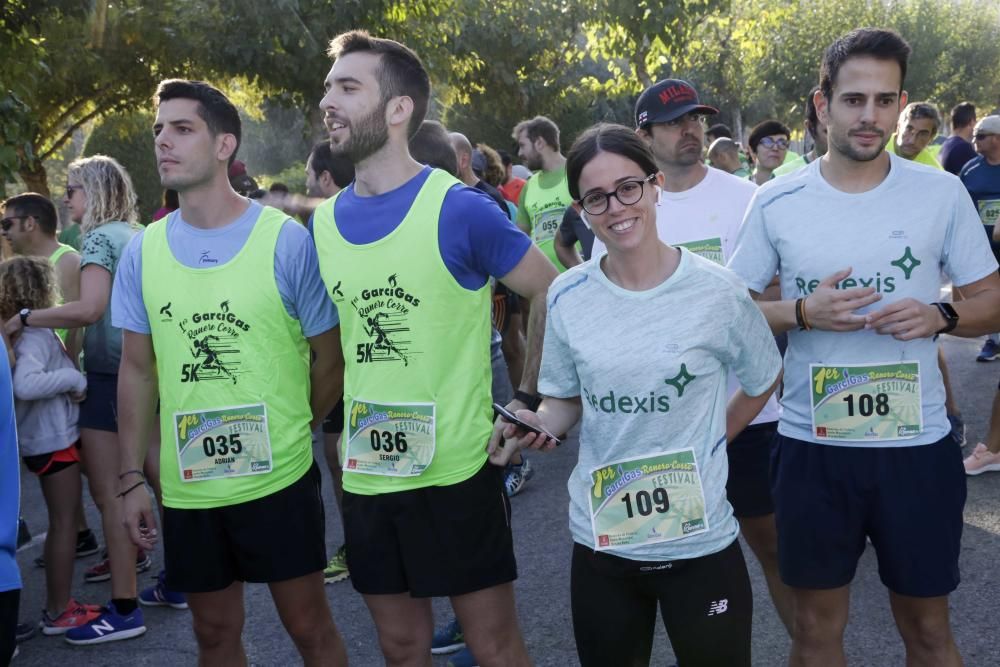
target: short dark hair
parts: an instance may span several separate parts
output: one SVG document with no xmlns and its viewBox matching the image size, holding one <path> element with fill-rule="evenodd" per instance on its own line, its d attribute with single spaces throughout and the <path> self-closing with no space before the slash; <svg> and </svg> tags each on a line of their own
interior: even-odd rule
<svg viewBox="0 0 1000 667">
<path fill-rule="evenodd" d="M 169 79 L 160 82 L 153 99 L 157 106 L 170 99 L 189 99 L 198 102 L 197 113 L 205 122 L 213 136 L 223 133 L 235 136 L 238 145 L 227 162 L 231 166 L 235 160 L 242 138 L 242 124 L 237 108 L 221 91 L 206 82 L 200 81 L 176 79 Z"/>
<path fill-rule="evenodd" d="M 35 218 L 43 232 L 49 235 L 54 235 L 57 230 L 58 219 L 56 209 L 51 200 L 38 193 L 30 192 L 13 196 L 3 202 L 2 207 L 5 213 L 16 211 L 17 215 L 31 216 Z"/>
<path fill-rule="evenodd" d="M 287 184 L 280 182 L 274 182 L 268 187 L 268 192 L 273 193 L 280 193 L 289 194 L 290 190 Z"/>
<path fill-rule="evenodd" d="M 418 162 L 436 168 L 441 169 L 457 177 L 458 173 L 458 161 L 448 133 L 444 126 L 438 121 L 424 121 L 419 125 L 417 132 L 409 139 L 409 151 L 412 158 Z"/>
<path fill-rule="evenodd" d="M 345 188 L 355 179 L 355 165 L 346 157 L 333 154 L 328 141 L 322 141 L 315 144 L 311 152 L 311 159 L 310 164 L 314 175 L 318 178 L 324 171 L 329 173 L 334 183 L 341 189 Z"/>
<path fill-rule="evenodd" d="M 705 132 L 706 136 L 718 138 L 723 137 L 732 139 L 732 131 L 728 126 L 722 123 L 718 123 L 709 127 Z"/>
<path fill-rule="evenodd" d="M 907 69 L 908 59 L 911 53 L 911 47 L 896 31 L 884 29 L 860 28 L 851 31 L 834 41 L 826 50 L 823 57 L 820 72 L 820 87 L 827 100 L 832 99 L 834 85 L 840 69 L 847 60 L 852 57 L 868 56 L 881 60 L 895 60 L 900 68 L 900 91 L 902 91 Z"/>
<path fill-rule="evenodd" d="M 748 140 L 748 144 L 751 150 L 756 153 L 759 142 L 765 137 L 778 134 L 782 134 L 789 138 L 791 135 L 790 129 L 785 125 L 779 121 L 771 119 L 763 121 L 755 126 L 751 131 Z"/>
<path fill-rule="evenodd" d="M 952 108 L 950 114 L 951 124 L 953 128 L 960 128 L 969 126 L 976 122 L 976 107 L 970 102 L 965 101 Z"/>
<path fill-rule="evenodd" d="M 512 133 L 513 140 L 517 141 L 521 132 L 526 132 L 528 138 L 532 143 L 539 138 L 556 151 L 560 151 L 560 134 L 558 126 L 550 119 L 547 117 L 539 115 L 529 120 L 519 122 L 515 127 Z"/>
<path fill-rule="evenodd" d="M 807 130 L 814 140 L 817 138 L 819 121 L 814 99 L 816 94 L 821 88 L 817 85 L 810 90 L 806 100 L 805 115 L 805 122 Z"/>
<path fill-rule="evenodd" d="M 635 130 L 618 124 L 599 123 L 584 131 L 574 142 L 567 155 L 566 170 L 569 191 L 574 200 L 580 200 L 579 179 L 583 168 L 601 152 L 606 152 L 619 155 L 636 163 L 645 174 L 654 174 L 659 171 L 654 158 L 647 144 L 639 138 Z"/>
<path fill-rule="evenodd" d="M 365 52 L 379 55 L 379 65 L 377 74 L 383 106 L 391 98 L 401 96 L 409 97 L 413 101 L 414 107 L 408 126 L 408 136 L 412 137 L 416 133 L 426 116 L 431 92 L 431 86 L 429 76 L 422 62 L 415 52 L 406 46 L 393 40 L 373 37 L 365 30 L 353 30 L 340 34 L 330 41 L 327 54 L 334 60 L 351 53 Z"/>
<path fill-rule="evenodd" d="M 507 151 L 503 149 L 498 149 L 497 152 L 501 159 L 503 166 L 505 167 L 513 165 L 513 160 L 511 154 Z"/>
</svg>

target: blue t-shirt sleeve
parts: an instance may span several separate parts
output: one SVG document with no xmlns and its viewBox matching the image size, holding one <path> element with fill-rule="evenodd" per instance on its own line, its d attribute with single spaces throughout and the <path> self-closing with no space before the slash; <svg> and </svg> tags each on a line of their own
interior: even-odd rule
<svg viewBox="0 0 1000 667">
<path fill-rule="evenodd" d="M 284 305 L 289 314 L 300 322 L 304 336 L 308 338 L 328 331 L 339 324 L 338 314 L 321 278 L 316 249 L 309 231 L 299 223 L 287 220 L 281 230 L 277 242 L 274 267 L 277 285 Z"/>
<path fill-rule="evenodd" d="M 118 269 L 115 275 L 111 297 L 111 310 L 113 326 L 140 334 L 150 334 L 151 330 L 143 298 L 141 276 L 141 246 L 144 232 L 136 233 L 126 246 L 119 261 Z"/>
<path fill-rule="evenodd" d="M 511 222 L 488 195 L 476 189 L 461 185 L 452 188 L 446 195 L 442 206 L 438 229 L 441 254 L 447 267 L 460 285 L 470 290 L 480 289 L 487 282 L 490 276 L 501 278 L 511 271 L 531 248 L 531 239 Z"/>
</svg>

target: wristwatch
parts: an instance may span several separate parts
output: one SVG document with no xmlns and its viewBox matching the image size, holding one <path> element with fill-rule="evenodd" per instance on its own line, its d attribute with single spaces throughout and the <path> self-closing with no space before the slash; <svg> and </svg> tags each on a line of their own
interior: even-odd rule
<svg viewBox="0 0 1000 667">
<path fill-rule="evenodd" d="M 536 412 L 542 400 L 540 396 L 527 393 L 520 390 L 515 390 L 513 398 L 520 401 L 525 404 L 528 409 Z"/>
<path fill-rule="evenodd" d="M 19 314 L 22 325 L 26 327 L 28 326 L 28 317 L 32 311 L 27 308 L 19 310 Z"/>
<path fill-rule="evenodd" d="M 934 302 L 932 305 L 936 307 L 946 321 L 946 325 L 943 328 L 936 332 L 938 334 L 947 333 L 955 329 L 959 321 L 959 316 L 951 304 L 946 302 Z"/>
</svg>

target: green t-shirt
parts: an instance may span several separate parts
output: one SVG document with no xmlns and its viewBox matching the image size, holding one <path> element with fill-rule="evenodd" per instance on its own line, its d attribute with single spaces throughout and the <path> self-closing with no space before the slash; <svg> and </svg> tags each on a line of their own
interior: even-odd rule
<svg viewBox="0 0 1000 667">
<path fill-rule="evenodd" d="M 565 166 L 555 170 L 538 172 L 527 181 L 521 193 L 516 222 L 523 228 L 527 230 L 533 241 L 546 255 L 560 272 L 567 270 L 557 258 L 554 247 L 554 240 L 566 208 L 573 202 L 568 190 Z"/>
<path fill-rule="evenodd" d="M 798 156 L 793 160 L 787 161 L 773 171 L 773 176 L 776 177 L 795 172 L 809 163 L 804 156 Z"/>
<path fill-rule="evenodd" d="M 77 223 L 73 223 L 63 229 L 59 235 L 58 239 L 60 243 L 68 245 L 79 251 L 81 244 L 81 226 Z"/>
</svg>

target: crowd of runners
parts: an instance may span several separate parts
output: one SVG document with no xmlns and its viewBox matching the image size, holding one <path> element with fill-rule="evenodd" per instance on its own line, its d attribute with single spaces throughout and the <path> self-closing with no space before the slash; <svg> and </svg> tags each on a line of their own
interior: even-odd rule
<svg viewBox="0 0 1000 667">
<path fill-rule="evenodd" d="M 651 651 L 658 610 L 679 666 L 750 666 L 753 598 L 740 534 L 763 569 L 772 602 L 789 635 L 792 666 L 845 665 L 843 639 L 855 566 L 870 541 L 910 665 L 962 665 L 951 631 L 948 596 L 958 585 L 966 476 L 1000 469 L 1000 387 L 987 438 L 963 460 L 964 427 L 937 336 L 987 337 L 978 360 L 1000 359 L 1000 119 L 963 102 L 950 112 L 950 137 L 934 104 L 909 101 L 904 84 L 911 47 L 894 31 L 859 28 L 834 41 L 818 64 L 818 86 L 806 94 L 803 154 L 792 153 L 793 130 L 776 120 L 761 120 L 742 143 L 684 79 L 663 79 L 641 92 L 632 117 L 595 125 L 574 138 L 564 156 L 558 125 L 540 115 L 511 129 L 517 159 L 426 119 L 432 85 L 418 55 L 402 44 L 354 30 L 334 38 L 320 106 L 328 134 L 307 157 L 307 196 L 259 192 L 236 157 L 241 140 L 240 114 L 226 95 L 203 81 L 165 80 L 154 93 L 153 143 L 166 203 L 157 222 L 140 227 L 131 177 L 113 157 L 94 156 L 71 163 L 64 202 L 72 220 L 60 233 L 56 205 L 38 193 L 21 193 L 3 202 L 1 229 L 11 255 L 0 264 L 0 307 L 6 352 L 0 364 L 0 665 L 36 630 L 85 646 L 145 634 L 142 604 L 189 610 L 201 665 L 244 665 L 244 582 L 266 583 L 282 623 L 306 665 L 346 665 L 349 657 L 323 584 L 348 579 L 367 604 L 386 665 L 428 665 L 434 653 L 450 653 L 453 667 L 531 665 L 515 609 L 510 498 L 544 470 L 544 455 L 579 427 L 577 461 L 569 479 L 570 609 L 579 662 L 585 666 L 663 664 Z M 45 610 L 19 609 L 20 578 L 15 557 L 21 461 L 40 482 L 50 519 L 44 551 Z M 106 554 L 84 579 L 111 582 L 111 600 L 98 605 L 71 599 L 74 559 L 101 549 L 82 512 L 82 476 L 100 512 Z M 329 555 L 314 438 L 320 438 L 345 534 Z M 136 578 L 161 542 L 165 558 L 155 586 L 139 591 Z M 454 616 L 434 629 L 433 597 L 449 597 Z"/>
</svg>

